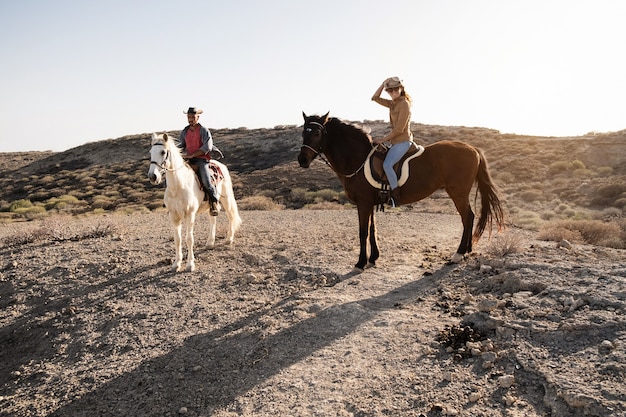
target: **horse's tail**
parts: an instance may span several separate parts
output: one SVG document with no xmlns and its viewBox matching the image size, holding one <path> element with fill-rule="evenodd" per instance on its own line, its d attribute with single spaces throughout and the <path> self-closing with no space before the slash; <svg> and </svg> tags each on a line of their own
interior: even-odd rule
<svg viewBox="0 0 626 417">
<path fill-rule="evenodd" d="M 228 213 L 227 215 L 230 222 L 229 227 L 230 231 L 229 236 L 232 237 L 242 224 L 242 220 L 239 214 L 238 207 L 234 194 L 230 173 L 226 165 L 218 162 L 214 161 L 220 168 L 222 172 L 223 178 L 220 191 L 221 195 L 227 198 L 226 204 L 222 204 Z"/>
<path fill-rule="evenodd" d="M 478 150 L 480 157 L 480 161 L 476 181 L 481 197 L 481 212 L 473 237 L 478 242 L 488 225 L 490 235 L 494 220 L 499 231 L 505 228 L 504 213 L 501 201 L 500 192 L 491 177 L 487 161 L 482 151 Z"/>
</svg>

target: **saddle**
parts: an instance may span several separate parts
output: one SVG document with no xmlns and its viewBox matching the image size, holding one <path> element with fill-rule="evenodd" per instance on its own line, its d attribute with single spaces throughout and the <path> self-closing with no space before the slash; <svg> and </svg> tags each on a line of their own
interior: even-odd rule
<svg viewBox="0 0 626 417">
<path fill-rule="evenodd" d="M 385 188 L 388 184 L 388 180 L 383 168 L 383 163 L 389 148 L 383 146 L 379 146 L 373 149 L 365 164 L 365 176 L 372 186 L 376 188 Z M 409 174 L 408 169 L 408 161 L 420 155 L 424 152 L 424 147 L 413 143 L 407 152 L 393 167 L 398 179 L 398 185 L 400 186 L 404 184 L 408 178 Z"/>
<path fill-rule="evenodd" d="M 209 161 L 210 175 L 209 179 L 213 185 L 216 185 L 225 178 L 221 170 L 222 169 L 211 160 Z M 197 164 L 189 162 L 189 164 L 193 170 L 196 175 L 196 180 L 200 187 L 202 191 L 206 192 L 205 188 L 200 178 L 199 172 L 199 168 Z"/>
</svg>

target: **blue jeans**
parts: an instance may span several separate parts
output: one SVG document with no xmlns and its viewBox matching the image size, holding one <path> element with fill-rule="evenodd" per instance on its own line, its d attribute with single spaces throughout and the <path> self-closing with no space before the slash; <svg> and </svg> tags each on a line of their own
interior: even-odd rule
<svg viewBox="0 0 626 417">
<path fill-rule="evenodd" d="M 189 162 L 196 165 L 198 168 L 200 179 L 205 189 L 205 191 L 208 195 L 210 201 L 216 202 L 217 200 L 216 192 L 215 188 L 210 180 L 210 174 L 209 161 L 203 158 L 192 158 Z"/>
<path fill-rule="evenodd" d="M 388 151 L 383 164 L 383 168 L 387 177 L 391 190 L 392 190 L 398 187 L 398 179 L 393 167 L 408 151 L 413 143 L 410 141 L 400 142 L 402 143 L 393 144 Z"/>
</svg>

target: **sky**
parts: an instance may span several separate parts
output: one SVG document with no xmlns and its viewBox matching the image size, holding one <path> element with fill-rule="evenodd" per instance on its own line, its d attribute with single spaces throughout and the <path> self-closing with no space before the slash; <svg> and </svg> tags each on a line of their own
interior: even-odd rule
<svg viewBox="0 0 626 417">
<path fill-rule="evenodd" d="M 626 55 L 623 50 L 626 39 L 626 0 L 276 0 L 180 1 L 144 0 L 54 0 L 0 0 L 0 152 L 65 150 L 90 142 L 136 134 L 182 129 L 187 123 L 183 112 L 191 105 L 205 110 L 199 121 L 208 128 L 272 128 L 279 125 L 302 125 L 302 114 L 325 114 L 351 121 L 388 120 L 388 110 L 369 99 L 385 78 L 398 75 L 413 98 L 412 121 L 425 124 L 492 128 L 502 132 L 543 136 L 566 136 L 626 129 Z"/>
</svg>

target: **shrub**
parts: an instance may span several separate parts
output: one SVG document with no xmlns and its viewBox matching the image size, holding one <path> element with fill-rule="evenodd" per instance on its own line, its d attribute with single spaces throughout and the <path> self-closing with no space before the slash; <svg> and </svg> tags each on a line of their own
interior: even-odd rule
<svg viewBox="0 0 626 417">
<path fill-rule="evenodd" d="M 9 211 L 12 212 L 16 212 L 21 209 L 29 208 L 33 206 L 33 203 L 29 200 L 25 199 L 21 199 L 13 202 L 9 205 Z"/>
<path fill-rule="evenodd" d="M 117 232 L 117 227 L 109 223 L 100 223 L 77 232 L 68 227 L 62 220 L 56 219 L 52 219 L 42 224 L 42 226 L 33 230 L 18 233 L 4 237 L 1 241 L 8 246 L 16 246 L 35 242 L 52 241 L 61 242 L 69 240 L 76 241 L 87 239 L 93 239 L 112 235 Z"/>
<path fill-rule="evenodd" d="M 594 177 L 595 175 L 596 174 L 592 171 L 588 169 L 584 168 L 579 168 L 581 169 L 577 169 L 573 170 L 572 175 L 576 177 Z"/>
<path fill-rule="evenodd" d="M 307 190 L 303 188 L 295 188 L 291 190 L 291 195 L 293 200 L 298 201 L 304 201 Z"/>
<path fill-rule="evenodd" d="M 538 230 L 543 222 L 541 219 L 539 214 L 534 212 L 528 211 L 524 211 L 520 210 L 516 216 L 515 223 L 519 226 L 525 229 L 534 230 Z"/>
<path fill-rule="evenodd" d="M 305 194 L 305 201 L 313 203 L 318 203 L 326 201 L 339 201 L 339 192 L 329 189 L 324 189 L 322 190 L 314 191 L 310 191 Z"/>
<path fill-rule="evenodd" d="M 105 195 L 99 195 L 94 197 L 92 202 L 91 205 L 92 207 L 98 209 L 98 208 L 107 209 L 113 208 L 115 206 L 115 202 L 109 197 Z"/>
<path fill-rule="evenodd" d="M 533 190 L 528 190 L 520 193 L 519 197 L 526 202 L 530 202 L 541 201 L 545 200 L 543 192 L 540 190 L 531 189 Z"/>
<path fill-rule="evenodd" d="M 602 166 L 604 167 L 599 167 L 597 168 L 597 172 L 599 176 L 608 177 L 612 175 L 613 173 L 613 169 L 612 167 L 608 167 Z"/>
<path fill-rule="evenodd" d="M 276 190 L 272 190 L 266 189 L 265 190 L 261 190 L 257 195 L 267 197 L 271 199 L 275 198 L 277 195 L 278 194 Z"/>
<path fill-rule="evenodd" d="M 47 212 L 44 206 L 38 205 L 34 205 L 30 207 L 20 207 L 11 211 L 14 213 L 26 218 L 31 219 L 42 217 Z"/>
<path fill-rule="evenodd" d="M 84 206 L 88 204 L 84 201 L 80 200 L 75 196 L 71 195 L 63 195 L 59 197 L 54 197 L 49 199 L 45 202 L 45 206 L 47 210 L 53 210 L 51 209 L 62 210 L 69 208 L 67 207 L 76 206 Z"/>
<path fill-rule="evenodd" d="M 548 172 L 548 174 L 553 175 L 554 175 L 566 172 L 570 169 L 571 165 L 569 162 L 565 161 L 556 161 L 549 165 Z"/>
<path fill-rule="evenodd" d="M 621 194 L 626 194 L 626 184 L 610 184 L 599 187 L 596 191 L 596 193 L 599 197 L 606 198 L 616 198 L 623 195 Z"/>
<path fill-rule="evenodd" d="M 123 207 L 119 207 L 114 211 L 117 213 L 127 214 L 128 215 L 136 213 L 148 213 L 150 212 L 148 208 L 142 205 L 130 204 L 132 205 L 121 206 Z"/>
<path fill-rule="evenodd" d="M 347 208 L 347 206 L 336 202 L 324 201 L 320 202 L 319 202 L 311 204 L 306 204 L 303 208 L 303 209 L 314 210 L 342 210 Z"/>
<path fill-rule="evenodd" d="M 595 212 L 592 214 L 592 218 L 596 220 L 609 220 L 619 218 L 622 216 L 622 210 L 616 207 L 609 207 L 604 209 L 599 212 Z"/>
<path fill-rule="evenodd" d="M 264 210 L 269 211 L 280 210 L 285 209 L 283 205 L 277 203 L 269 197 L 256 195 L 244 198 L 238 201 L 238 205 L 239 209 L 244 210 Z"/>
<path fill-rule="evenodd" d="M 77 173 L 75 180 L 76 181 L 80 184 L 82 185 L 93 184 L 97 183 L 97 180 L 91 176 L 89 172 L 79 172 L 81 173 Z"/>
<path fill-rule="evenodd" d="M 509 232 L 507 233 L 499 234 L 492 239 L 489 244 L 486 250 L 487 254 L 493 257 L 503 257 L 509 254 L 512 254 L 520 252 L 522 245 L 523 241 L 522 237 L 518 234 Z"/>
<path fill-rule="evenodd" d="M 539 234 L 539 239 L 555 241 L 566 239 L 576 242 L 581 242 L 594 245 L 612 247 L 621 249 L 626 247 L 625 241 L 626 235 L 617 223 L 609 223 L 596 220 L 566 220 L 544 225 Z"/>
<path fill-rule="evenodd" d="M 563 173 L 568 173 L 569 171 L 573 171 L 577 172 L 581 176 L 585 176 L 590 173 L 586 166 L 582 161 L 578 160 L 572 161 L 557 161 L 550 164 L 548 168 L 548 175 L 555 175 Z"/>
</svg>

